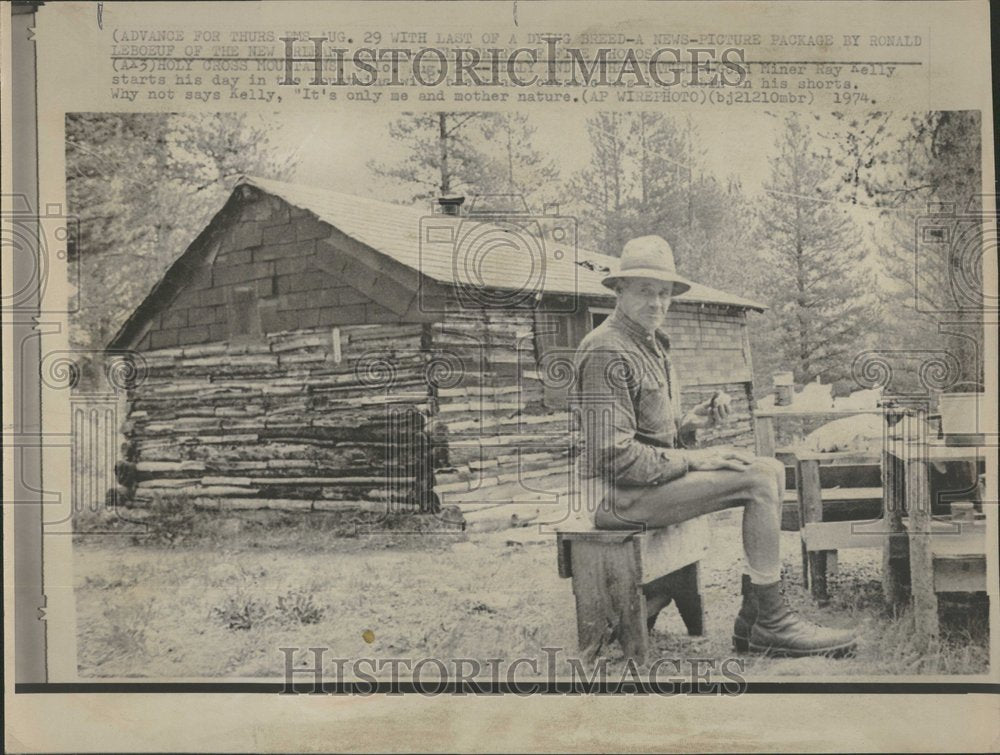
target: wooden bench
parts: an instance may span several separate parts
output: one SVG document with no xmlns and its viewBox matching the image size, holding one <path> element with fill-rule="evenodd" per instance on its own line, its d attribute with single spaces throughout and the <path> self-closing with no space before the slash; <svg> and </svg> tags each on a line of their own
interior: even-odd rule
<svg viewBox="0 0 1000 755">
<path fill-rule="evenodd" d="M 865 452 L 841 452 L 823 453 L 804 451 L 789 452 L 796 464 L 796 481 L 802 552 L 803 581 L 819 604 L 828 603 L 827 574 L 836 568 L 837 548 L 831 548 L 827 534 L 853 528 L 862 532 L 864 522 L 880 515 L 882 496 L 880 463 L 876 455 Z M 867 510 L 865 519 L 837 517 L 831 516 L 835 509 L 850 503 Z M 842 547 L 883 547 L 882 538 L 869 535 L 853 539 Z M 838 483 L 876 482 L 879 486 L 825 488 L 822 483 Z"/>
<path fill-rule="evenodd" d="M 592 662 L 611 641 L 617 641 L 626 655 L 641 664 L 645 662 L 648 650 L 648 634 L 662 609 L 674 601 L 690 635 L 701 635 L 703 631 L 703 611 L 699 579 L 699 562 L 708 551 L 709 525 L 705 516 L 666 528 L 637 531 L 605 531 L 577 522 L 570 526 L 557 528 L 558 569 L 560 577 L 571 578 L 576 607 L 579 647 L 585 659 Z"/>
</svg>

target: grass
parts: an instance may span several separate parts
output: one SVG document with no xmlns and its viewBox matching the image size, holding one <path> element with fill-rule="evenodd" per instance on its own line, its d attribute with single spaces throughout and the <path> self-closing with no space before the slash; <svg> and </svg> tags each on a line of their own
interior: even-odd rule
<svg viewBox="0 0 1000 755">
<path fill-rule="evenodd" d="M 475 534 L 447 530 L 416 532 L 400 523 L 396 530 L 378 535 L 360 535 L 341 518 L 257 513 L 229 523 L 209 513 L 180 542 L 107 535 L 78 536 L 74 550 L 81 676 L 218 677 L 281 676 L 285 663 L 280 647 L 326 647 L 329 657 L 414 658 L 545 658 L 542 647 L 564 648 L 558 671 L 569 670 L 564 658 L 576 654 L 575 610 L 569 581 L 558 578 L 553 539 L 528 529 Z M 943 625 L 950 630 L 930 652 L 920 652 L 914 643 L 911 616 L 887 617 L 882 607 L 879 568 L 873 551 L 843 551 L 838 576 L 831 580 L 831 605 L 817 609 L 800 583 L 797 534 L 783 533 L 788 598 L 806 617 L 831 625 L 857 627 L 860 639 L 858 654 L 851 659 L 773 659 L 745 656 L 746 676 L 818 677 L 985 673 L 988 669 L 988 635 L 982 609 L 960 611 Z M 730 629 L 738 604 L 739 516 L 721 516 L 713 528 L 713 550 L 701 566 L 706 609 L 706 636 L 689 638 L 672 606 L 663 611 L 651 638 L 653 657 L 731 658 Z M 608 670 L 622 669 L 626 661 L 612 645 Z"/>
</svg>

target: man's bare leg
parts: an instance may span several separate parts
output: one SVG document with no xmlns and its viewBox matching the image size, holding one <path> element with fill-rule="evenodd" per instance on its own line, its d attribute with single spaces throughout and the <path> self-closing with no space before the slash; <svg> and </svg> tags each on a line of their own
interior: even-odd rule
<svg viewBox="0 0 1000 755">
<path fill-rule="evenodd" d="M 693 471 L 680 478 L 652 488 L 617 488 L 608 504 L 597 511 L 595 524 L 601 529 L 633 529 L 639 526 L 665 527 L 708 513 L 734 507 L 744 507 L 742 531 L 744 551 L 750 570 L 771 576 L 775 582 L 780 572 L 779 546 L 781 493 L 778 486 L 779 472 L 782 488 L 784 483 L 784 468 L 777 460 L 759 457 L 744 471 L 725 470 Z"/>
<path fill-rule="evenodd" d="M 784 475 L 784 466 L 775 459 L 759 457 L 745 470 L 693 471 L 677 479 L 655 487 L 617 488 L 595 515 L 595 526 L 606 529 L 632 529 L 640 526 L 665 527 L 705 514 L 737 506 L 744 507 L 742 529 L 745 560 L 744 601 L 734 626 L 734 644 L 741 650 L 749 649 L 792 656 L 850 652 L 856 643 L 850 631 L 827 629 L 802 620 L 790 610 L 780 594 L 780 521 Z"/>
</svg>

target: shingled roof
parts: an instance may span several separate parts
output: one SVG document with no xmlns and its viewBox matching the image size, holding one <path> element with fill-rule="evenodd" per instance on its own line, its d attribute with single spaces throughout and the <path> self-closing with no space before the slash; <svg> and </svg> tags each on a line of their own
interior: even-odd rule
<svg viewBox="0 0 1000 755">
<path fill-rule="evenodd" d="M 321 188 L 254 177 L 243 177 L 238 185 L 248 184 L 310 212 L 354 239 L 439 282 L 450 284 L 458 283 L 457 276 L 474 275 L 475 282 L 487 288 L 516 289 L 525 284 L 527 267 L 534 263 L 523 244 L 494 245 L 488 255 L 476 260 L 474 272 L 456 268 L 454 245 L 447 243 L 421 243 L 421 224 L 432 223 L 435 228 L 454 228 L 470 218 L 430 214 L 430 207 L 423 209 L 398 205 Z M 547 237 L 544 241 L 544 270 L 537 270 L 538 282 L 543 292 L 606 297 L 614 297 L 600 282 L 607 272 L 617 267 L 619 259 L 577 247 L 576 251 Z M 717 304 L 764 311 L 764 304 L 700 284 L 696 283 L 676 300 Z M 477 234 L 477 247 L 483 247 L 489 240 L 486 233 Z M 544 227 L 541 235 L 545 237 L 551 229 Z M 522 238 L 530 244 L 531 240 L 526 233 Z"/>
</svg>

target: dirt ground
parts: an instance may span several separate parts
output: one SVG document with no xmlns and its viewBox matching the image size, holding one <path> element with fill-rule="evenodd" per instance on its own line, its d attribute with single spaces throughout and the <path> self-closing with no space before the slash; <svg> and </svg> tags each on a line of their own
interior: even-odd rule
<svg viewBox="0 0 1000 755">
<path fill-rule="evenodd" d="M 163 545 L 136 544 L 122 535 L 77 537 L 75 559 L 80 674 L 84 677 L 281 677 L 285 662 L 281 647 L 325 647 L 329 658 L 472 658 L 486 664 L 488 659 L 537 658 L 544 669 L 544 647 L 561 649 L 559 672 L 566 671 L 565 658 L 577 654 L 574 605 L 570 582 L 557 576 L 554 537 L 527 528 L 481 533 L 386 534 L 349 538 L 318 532 L 282 537 L 242 527 L 228 536 Z M 801 587 L 798 533 L 782 533 L 787 596 L 804 615 L 828 625 L 856 628 L 861 641 L 856 656 L 848 659 L 813 658 L 786 660 L 744 656 L 746 677 L 850 675 L 863 677 L 925 673 L 971 674 L 987 672 L 987 630 L 966 611 L 939 647 L 923 655 L 912 646 L 910 616 L 888 617 L 881 606 L 880 549 L 841 552 L 838 575 L 831 580 L 831 605 L 819 610 Z M 672 605 L 661 614 L 651 638 L 652 658 L 731 658 L 731 622 L 739 606 L 740 520 L 737 512 L 721 512 L 712 524 L 712 554 L 701 564 L 706 612 L 706 636 L 689 637 Z M 614 645 L 608 668 L 622 668 L 624 660 Z"/>
</svg>

